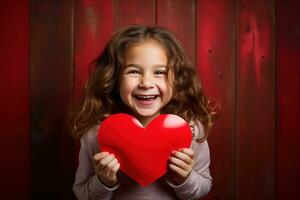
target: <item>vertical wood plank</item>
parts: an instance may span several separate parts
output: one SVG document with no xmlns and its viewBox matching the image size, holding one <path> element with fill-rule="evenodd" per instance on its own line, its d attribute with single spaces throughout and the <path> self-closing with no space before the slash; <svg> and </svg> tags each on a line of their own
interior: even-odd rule
<svg viewBox="0 0 300 200">
<path fill-rule="evenodd" d="M 100 54 L 106 43 L 110 38 L 112 34 L 115 29 L 114 18 L 114 9 L 113 0 L 92 0 L 88 1 L 82 0 L 75 0 L 74 15 L 74 82 L 74 94 L 75 98 L 82 98 L 83 93 L 84 85 L 87 79 L 88 73 L 88 67 L 92 60 L 96 58 Z"/>
<path fill-rule="evenodd" d="M 237 155 L 236 168 L 236 182 L 237 186 L 236 195 L 236 199 L 274 199 L 274 193 L 275 147 L 275 84 L 275 74 L 274 29 L 274 2 L 271 0 L 239 0 L 237 10 L 237 86 L 237 93 L 236 104 L 237 108 L 236 125 L 236 151 Z"/>
<path fill-rule="evenodd" d="M 277 71 L 276 75 L 277 89 L 276 99 L 277 101 L 277 135 L 276 140 L 277 144 L 276 175 L 276 199 L 295 199 L 299 198 L 300 160 L 300 151 L 299 147 L 300 135 L 300 130 L 298 122 L 300 114 L 300 26 L 299 22 L 300 16 L 300 2 L 291 0 L 283 1 L 277 0 L 277 16 L 276 31 L 277 35 L 276 39 L 277 45 Z"/>
<path fill-rule="evenodd" d="M 115 6 L 113 0 L 93 0 L 89 1 L 81 0 L 75 0 L 74 5 L 74 74 L 74 83 L 73 98 L 76 104 L 83 100 L 84 96 L 84 86 L 87 80 L 88 76 L 88 68 L 91 62 L 100 54 L 104 47 L 107 42 L 110 38 L 115 29 Z M 78 139 L 75 143 L 75 150 L 74 155 L 75 159 L 75 166 L 79 165 L 78 164 L 78 156 L 80 144 Z"/>
<path fill-rule="evenodd" d="M 29 0 L 20 1 L 6 1 L 1 3 L 0 12 L 0 25 L 1 23 L 0 40 L 1 45 L 0 52 L 0 61 L 2 66 L 0 68 L 0 78 L 1 82 L 0 87 L 0 108 L 1 132 L 0 155 L 1 159 L 0 174 L 1 179 L 0 188 L 0 199 L 30 199 L 30 152 L 29 129 L 29 40 Z"/>
<path fill-rule="evenodd" d="M 194 0 L 184 0 L 186 1 L 178 0 L 157 0 L 156 11 L 157 16 L 156 21 L 157 25 L 167 28 L 173 32 L 177 38 L 183 45 L 185 49 L 187 54 L 192 62 L 194 63 L 195 59 L 195 4 Z"/>
<path fill-rule="evenodd" d="M 104 47 L 107 42 L 110 38 L 115 29 L 115 6 L 113 0 L 94 0 L 90 1 L 80 0 L 75 0 L 74 11 L 74 83 L 73 98 L 76 104 L 83 100 L 84 96 L 84 86 L 88 78 L 88 68 L 91 62 L 100 54 Z M 75 166 L 79 165 L 78 164 L 78 156 L 80 144 L 78 139 L 75 143 L 75 151 L 74 155 L 75 159 Z"/>
<path fill-rule="evenodd" d="M 205 91 L 210 98 L 221 104 L 221 118 L 217 120 L 215 125 L 208 140 L 211 151 L 211 168 L 213 179 L 213 185 L 212 190 L 207 199 L 234 199 L 234 157 L 235 136 L 234 132 L 235 114 L 235 63 L 234 59 L 235 57 L 234 32 L 235 2 L 231 0 L 214 0 L 210 1 L 197 1 L 196 6 L 196 66 Z"/>
<path fill-rule="evenodd" d="M 125 26 L 136 24 L 155 25 L 155 0 L 142 0 L 144 1 L 136 0 L 116 0 L 116 19 L 117 29 L 121 28 Z"/>
<path fill-rule="evenodd" d="M 30 110 L 31 116 L 30 116 L 32 156 L 32 199 L 73 199 L 72 186 L 74 173 L 73 156 L 73 143 L 65 124 L 68 107 L 72 92 L 72 80 L 73 82 L 72 66 L 72 1 L 68 0 L 58 1 L 47 0 L 45 1 L 31 0 L 31 54 L 30 58 L 31 62 L 31 77 Z"/>
</svg>

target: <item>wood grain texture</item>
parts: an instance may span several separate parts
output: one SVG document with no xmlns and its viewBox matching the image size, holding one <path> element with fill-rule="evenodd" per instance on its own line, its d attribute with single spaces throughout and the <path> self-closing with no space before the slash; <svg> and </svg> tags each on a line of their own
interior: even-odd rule
<svg viewBox="0 0 300 200">
<path fill-rule="evenodd" d="M 151 25 L 155 25 L 155 0 L 142 0 L 144 1 L 136 0 L 116 0 L 116 19 L 117 29 L 130 25 L 137 24 Z"/>
<path fill-rule="evenodd" d="M 77 105 L 81 101 L 84 99 L 85 95 L 84 87 L 86 82 L 88 78 L 88 70 L 89 66 L 94 59 L 100 54 L 113 33 L 115 29 L 115 6 L 113 0 L 93 0 L 89 1 L 83 0 L 76 0 L 74 3 L 74 64 L 74 74 L 73 103 Z M 80 145 L 78 139 L 75 143 L 74 159 L 76 167 L 78 164 L 78 156 Z"/>
<path fill-rule="evenodd" d="M 195 0 L 187 0 L 183 1 L 179 0 L 157 0 L 156 11 L 156 25 L 164 27 L 170 30 L 182 44 L 186 52 L 190 59 L 194 64 L 195 60 Z"/>
<path fill-rule="evenodd" d="M 236 75 L 237 79 L 236 86 L 237 90 L 236 105 L 237 112 L 236 117 L 236 154 L 237 158 L 236 163 L 236 199 L 274 199 L 275 149 L 275 78 L 274 25 L 274 2 L 270 0 L 263 1 L 259 0 L 254 1 L 250 0 L 239 0 L 237 9 L 236 45 L 237 66 Z"/>
<path fill-rule="evenodd" d="M 93 0 L 89 1 L 83 0 L 76 0 L 74 3 L 74 97 L 78 98 L 82 97 L 85 83 L 88 77 L 88 68 L 91 62 L 100 54 L 104 47 L 107 42 L 110 38 L 115 29 L 115 14 L 113 0 Z"/>
<path fill-rule="evenodd" d="M 208 96 L 221 104 L 221 117 L 216 123 L 209 138 L 211 153 L 211 169 L 214 180 L 212 190 L 207 199 L 296 199 L 298 195 L 300 172 L 298 143 L 300 134 L 297 120 L 299 115 L 300 89 L 300 53 L 300 36 L 299 17 L 300 3 L 292 0 L 144 0 L 82 0 L 44 1 L 33 0 L 14 3 L 4 3 L 0 10 L 2 30 L 0 40 L 2 45 L 0 57 L 5 67 L 1 67 L 1 103 L 1 117 L 4 127 L 3 141 L 0 147 L 0 154 L 8 165 L 2 165 L 1 170 L 2 186 L 0 199 L 20 199 L 29 198 L 31 186 L 32 199 L 74 199 L 71 190 L 75 172 L 74 144 L 64 123 L 71 96 L 77 101 L 83 98 L 84 85 L 87 78 L 89 64 L 99 54 L 114 31 L 131 24 L 141 24 L 158 25 L 170 29 L 181 42 L 196 68 L 203 87 Z M 17 171 L 11 166 L 22 166 L 22 171 Z M 17 161 L 10 155 L 21 155 Z M 29 148 L 30 144 L 32 149 L 31 162 Z M 31 23 L 29 27 L 29 15 L 31 15 Z M 17 186 L 18 192 L 11 189 Z M 32 175 L 30 180 L 30 161 Z"/>
<path fill-rule="evenodd" d="M 30 199 L 30 151 L 29 128 L 29 75 L 30 71 L 29 64 L 29 1 L 19 1 L 6 1 L 1 3 L 0 12 L 0 25 L 1 23 L 0 40 L 1 45 L 0 52 L 0 60 L 1 64 L 0 71 L 0 78 L 1 82 L 0 87 L 0 109 L 1 131 L 0 154 L 1 159 L 0 172 L 1 181 L 0 186 L 0 199 Z"/>
<path fill-rule="evenodd" d="M 207 199 L 234 199 L 235 152 L 234 150 L 235 142 L 234 124 L 235 122 L 235 55 L 234 30 L 235 4 L 230 0 L 219 0 L 217 1 L 197 1 L 196 6 L 196 64 L 200 79 L 202 83 L 204 90 L 209 97 L 221 105 L 220 112 L 221 116 L 216 122 L 215 126 L 212 130 L 208 141 L 210 145 L 211 153 L 211 170 L 213 178 L 213 187 Z"/>
<path fill-rule="evenodd" d="M 300 26 L 299 22 L 300 16 L 300 2 L 291 0 L 285 1 L 281 1 L 277 0 L 277 12 L 276 31 L 277 35 L 276 39 L 277 49 L 277 74 L 276 72 L 277 92 L 276 96 L 277 104 L 277 135 L 276 139 L 277 143 L 276 176 L 276 199 L 295 199 L 299 198 L 300 160 L 300 151 L 299 147 L 300 135 L 300 130 L 298 122 L 300 113 Z"/>
<path fill-rule="evenodd" d="M 59 1 L 53 1 L 51 0 L 43 1 L 31 0 L 31 54 L 30 97 L 30 118 L 32 157 L 32 178 L 31 182 L 32 190 L 32 199 L 70 199 L 73 197 L 72 190 L 73 177 L 75 172 L 73 162 L 73 148 L 73 144 L 72 139 L 66 127 L 66 115 L 72 93 L 72 83 L 73 79 L 72 68 L 72 5 L 69 0 Z"/>
</svg>

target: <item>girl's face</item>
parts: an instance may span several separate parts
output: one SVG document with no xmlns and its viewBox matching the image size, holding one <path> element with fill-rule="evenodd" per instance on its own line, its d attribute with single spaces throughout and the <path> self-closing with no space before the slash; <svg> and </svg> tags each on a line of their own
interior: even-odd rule
<svg viewBox="0 0 300 200">
<path fill-rule="evenodd" d="M 122 67 L 119 79 L 120 96 L 123 102 L 132 110 L 134 114 L 144 126 L 148 124 L 155 117 L 160 114 L 160 110 L 170 101 L 173 91 L 171 86 L 168 81 L 168 77 L 166 73 L 166 69 L 168 61 L 165 51 L 160 44 L 153 40 L 149 40 L 144 42 L 136 44 L 125 51 L 123 56 L 125 61 Z M 174 80 L 170 80 L 171 83 Z"/>
</svg>

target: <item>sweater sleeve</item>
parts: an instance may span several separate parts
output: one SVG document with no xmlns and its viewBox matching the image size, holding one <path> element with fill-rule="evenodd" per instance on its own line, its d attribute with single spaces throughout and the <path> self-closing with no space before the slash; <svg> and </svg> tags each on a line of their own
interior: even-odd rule
<svg viewBox="0 0 300 200">
<path fill-rule="evenodd" d="M 210 155 L 209 148 L 208 144 L 206 140 L 202 143 L 198 143 L 194 140 L 202 137 L 199 136 L 203 134 L 203 128 L 200 123 L 194 130 L 194 139 L 191 146 L 195 154 L 195 165 L 192 171 L 186 181 L 180 185 L 177 186 L 169 182 L 167 183 L 174 189 L 175 195 L 180 199 L 198 199 L 206 195 L 210 191 L 212 183 L 212 178 L 210 174 L 209 168 L 210 162 Z"/>
<path fill-rule="evenodd" d="M 89 200 L 98 199 L 109 200 L 112 198 L 113 192 L 117 187 L 109 188 L 103 185 L 96 175 L 95 170 L 93 163 L 93 158 L 95 154 L 99 152 L 99 149 L 97 141 L 97 128 L 92 128 L 87 134 L 82 136 L 80 140 L 80 145 L 81 143 L 79 154 L 79 163 L 76 174 L 75 181 L 73 185 L 73 190 L 76 197 L 80 200 Z"/>
</svg>

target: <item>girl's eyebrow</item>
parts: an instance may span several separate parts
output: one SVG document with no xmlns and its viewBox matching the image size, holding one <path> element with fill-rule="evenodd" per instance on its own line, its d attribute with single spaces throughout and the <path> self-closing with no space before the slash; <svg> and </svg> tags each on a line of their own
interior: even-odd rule
<svg viewBox="0 0 300 200">
<path fill-rule="evenodd" d="M 135 64 L 128 64 L 124 66 L 124 69 L 131 67 L 137 67 L 138 69 L 139 66 Z"/>
<path fill-rule="evenodd" d="M 158 65 L 155 67 L 160 68 L 167 68 L 167 66 L 162 64 L 163 65 Z"/>
<path fill-rule="evenodd" d="M 125 69 L 131 67 L 140 68 L 140 66 L 136 64 L 129 64 L 125 65 L 123 69 Z M 163 64 L 159 64 L 154 67 L 156 68 L 167 68 L 167 66 Z"/>
</svg>

